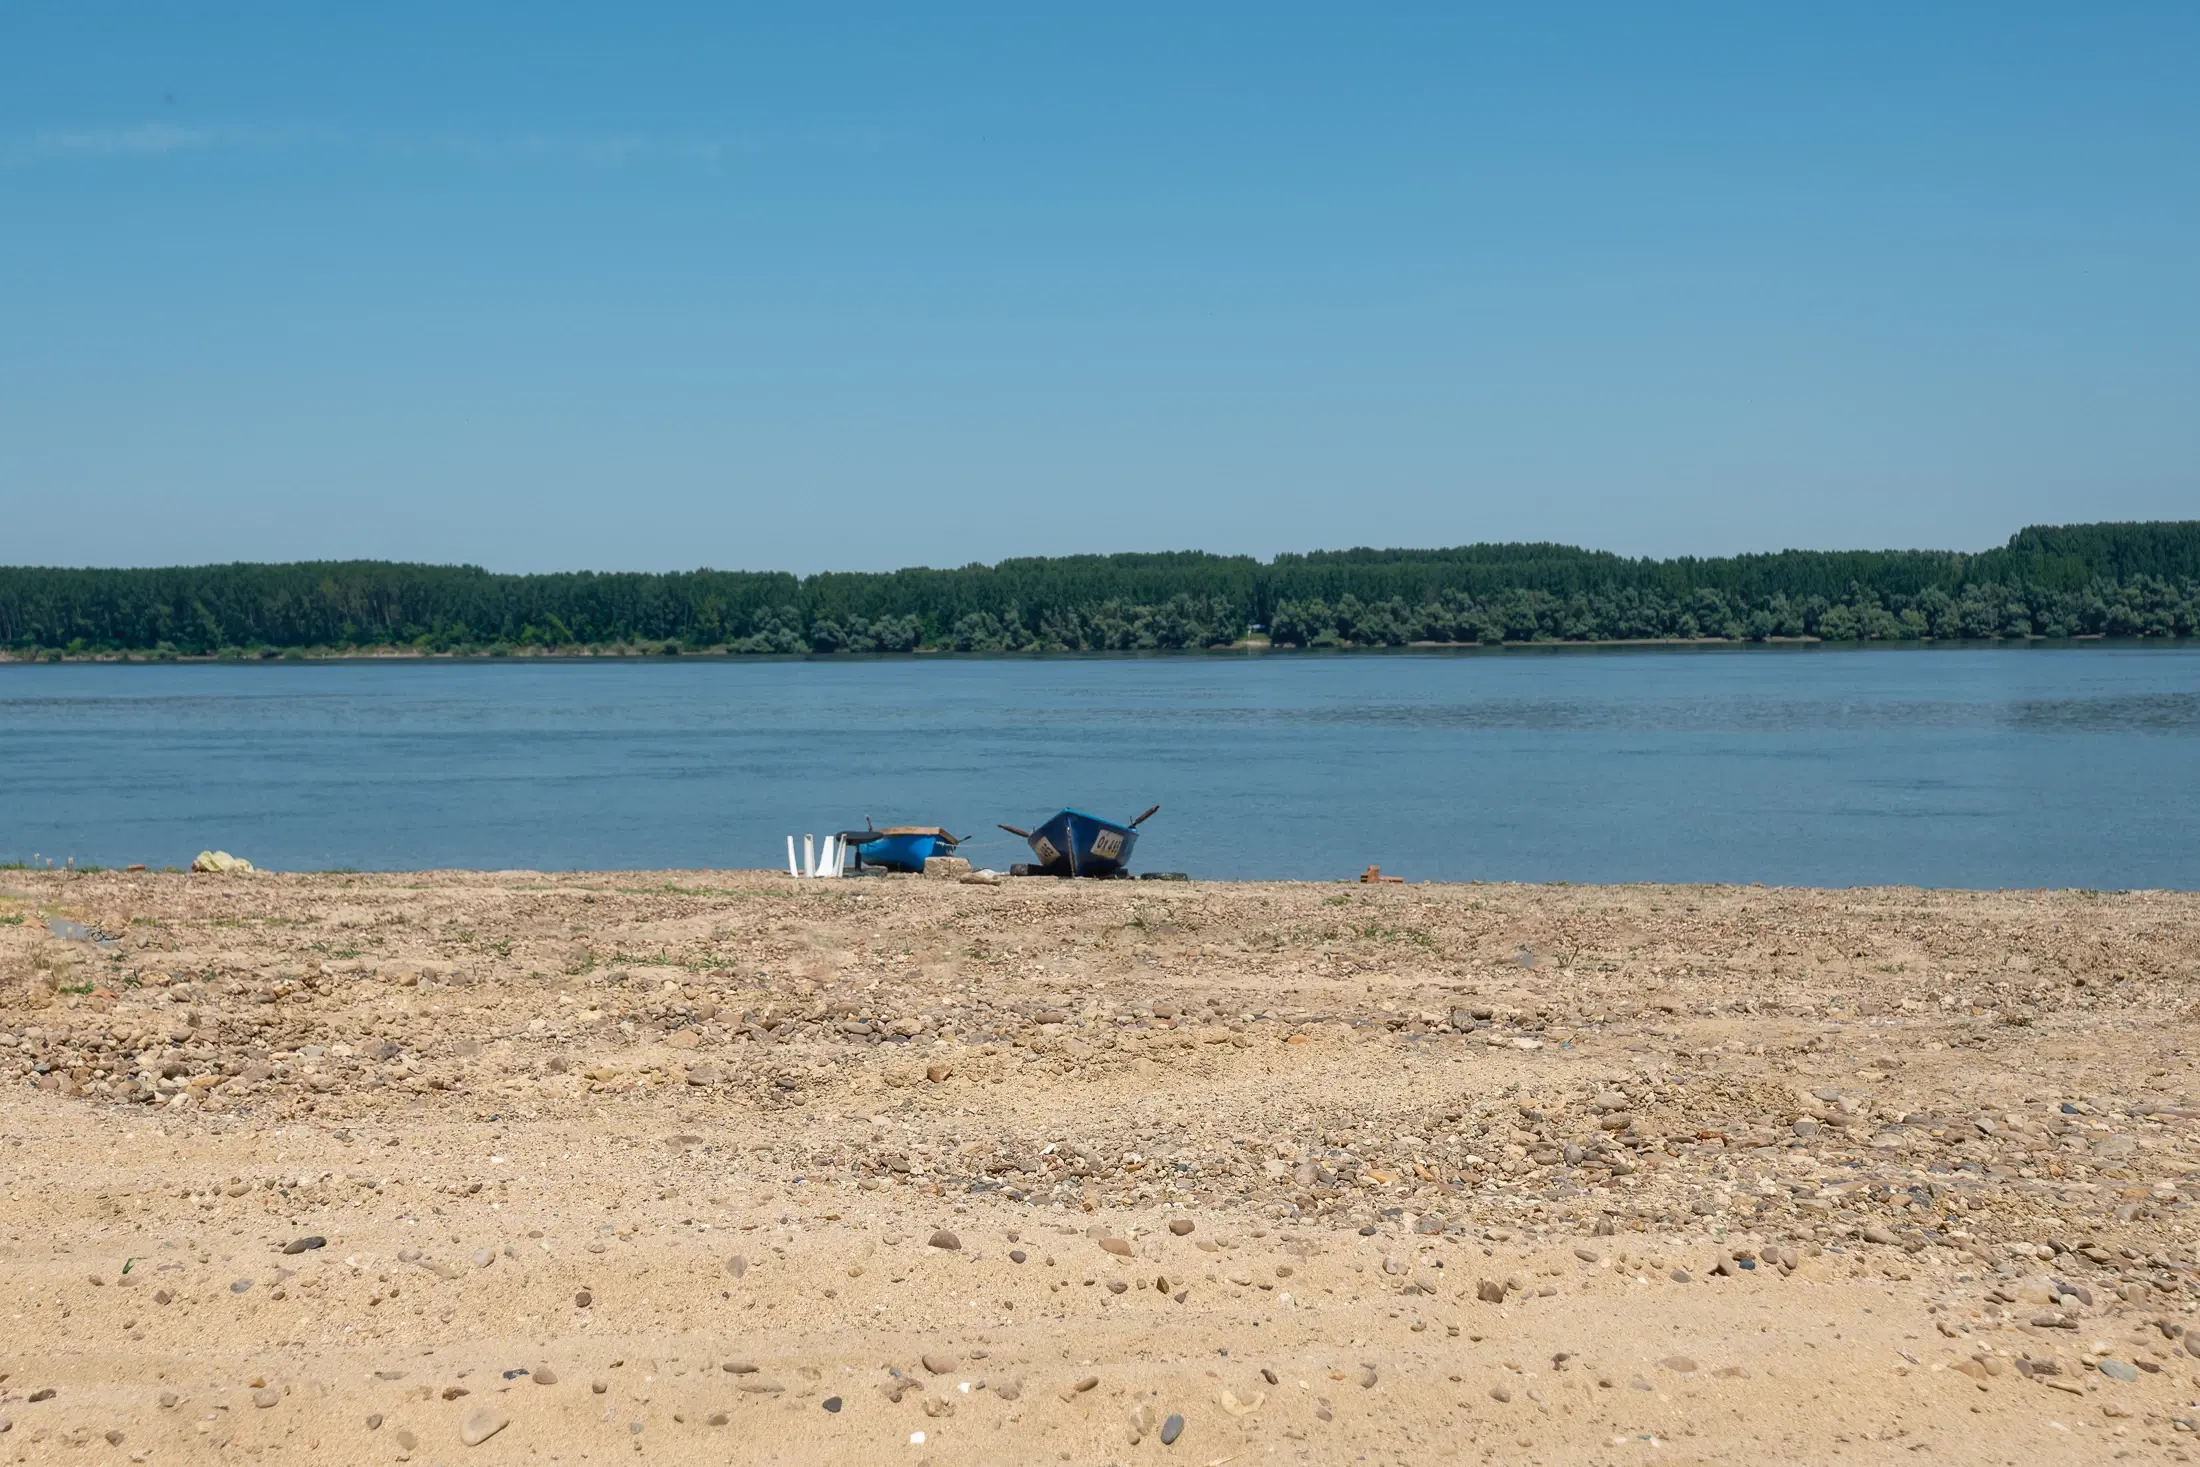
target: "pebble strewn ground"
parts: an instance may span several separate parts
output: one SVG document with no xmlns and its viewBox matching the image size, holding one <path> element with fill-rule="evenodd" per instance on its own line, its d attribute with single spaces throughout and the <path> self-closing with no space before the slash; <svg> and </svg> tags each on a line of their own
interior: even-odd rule
<svg viewBox="0 0 2200 1467">
<path fill-rule="evenodd" d="M 896 1462 L 2189 1460 L 2200 1410 L 2200 1295 L 2191 1207 L 2200 1179 L 2188 1037 L 2200 963 L 2200 897 L 2181 894 L 1254 884 L 802 882 L 756 873 L 198 876 L 1 872 L 0 885 L 0 1457 L 7 1460 L 674 1461 Z"/>
</svg>

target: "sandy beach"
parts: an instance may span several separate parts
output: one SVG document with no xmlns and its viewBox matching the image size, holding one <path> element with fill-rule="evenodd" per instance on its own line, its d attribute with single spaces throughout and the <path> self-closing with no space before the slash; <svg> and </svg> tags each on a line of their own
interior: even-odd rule
<svg viewBox="0 0 2200 1467">
<path fill-rule="evenodd" d="M 0 1455 L 15 1461 L 1127 1463 L 2189 1460 L 2200 1397 L 2192 1026 L 2200 895 L 1728 888 L 796 880 L 738 872 L 201 876 L 0 872 Z"/>
</svg>

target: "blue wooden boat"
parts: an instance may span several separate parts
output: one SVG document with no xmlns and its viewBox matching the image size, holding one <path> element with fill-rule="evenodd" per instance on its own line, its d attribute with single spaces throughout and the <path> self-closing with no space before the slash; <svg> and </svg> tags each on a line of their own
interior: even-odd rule
<svg viewBox="0 0 2200 1467">
<path fill-rule="evenodd" d="M 951 854 L 961 841 L 942 827 L 899 826 L 839 833 L 843 844 L 856 852 L 857 866 L 876 866 L 898 872 L 921 873 L 926 860 L 933 856 Z"/>
<path fill-rule="evenodd" d="M 1044 874 L 1060 877 L 1110 877 L 1125 874 L 1137 837 L 1136 828 L 1160 809 L 1158 804 L 1126 824 L 1067 807 L 1031 831 L 1004 825 L 1000 828 L 1026 839 L 1037 859 L 1036 864 Z"/>
</svg>

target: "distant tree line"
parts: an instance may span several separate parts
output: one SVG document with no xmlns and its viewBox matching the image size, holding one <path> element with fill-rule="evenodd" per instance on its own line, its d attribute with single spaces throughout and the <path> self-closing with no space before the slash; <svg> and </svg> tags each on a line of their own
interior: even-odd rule
<svg viewBox="0 0 2200 1467">
<path fill-rule="evenodd" d="M 151 569 L 0 568 L 0 646 L 17 655 L 278 655 L 382 649 L 473 653 L 605 649 L 666 653 L 792 654 L 1189 649 L 1233 643 L 1259 627 L 1276 643 L 1303 647 L 1678 639 L 1876 641 L 1880 640 L 2200 636 L 2200 521 L 2032 527 L 1987 553 L 1794 551 L 1723 558 L 1634 559 L 1551 544 L 1477 545 L 1445 550 L 1353 550 L 1255 559 L 1192 552 L 1020 559 L 953 569 L 798 576 L 759 572 L 495 574 L 476 567 L 370 562 L 247 564 Z"/>
</svg>

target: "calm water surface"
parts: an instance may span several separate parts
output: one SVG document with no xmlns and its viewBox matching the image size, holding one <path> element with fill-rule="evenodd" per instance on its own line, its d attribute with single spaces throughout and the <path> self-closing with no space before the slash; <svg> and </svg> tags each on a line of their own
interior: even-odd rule
<svg viewBox="0 0 2200 1467">
<path fill-rule="evenodd" d="M 967 853 L 1001 868 L 1026 854 L 993 823 L 1030 824 L 1065 802 L 1125 818 L 1158 801 L 1136 864 L 1208 876 L 1338 878 L 1374 862 L 1407 878 L 2193 888 L 2200 883 L 2200 649 L 1721 650 L 1112 659 L 0 667 L 0 860 L 176 864 L 217 846 L 277 869 L 721 867 L 782 864 L 784 835 L 913 820 L 980 834 Z"/>
</svg>

